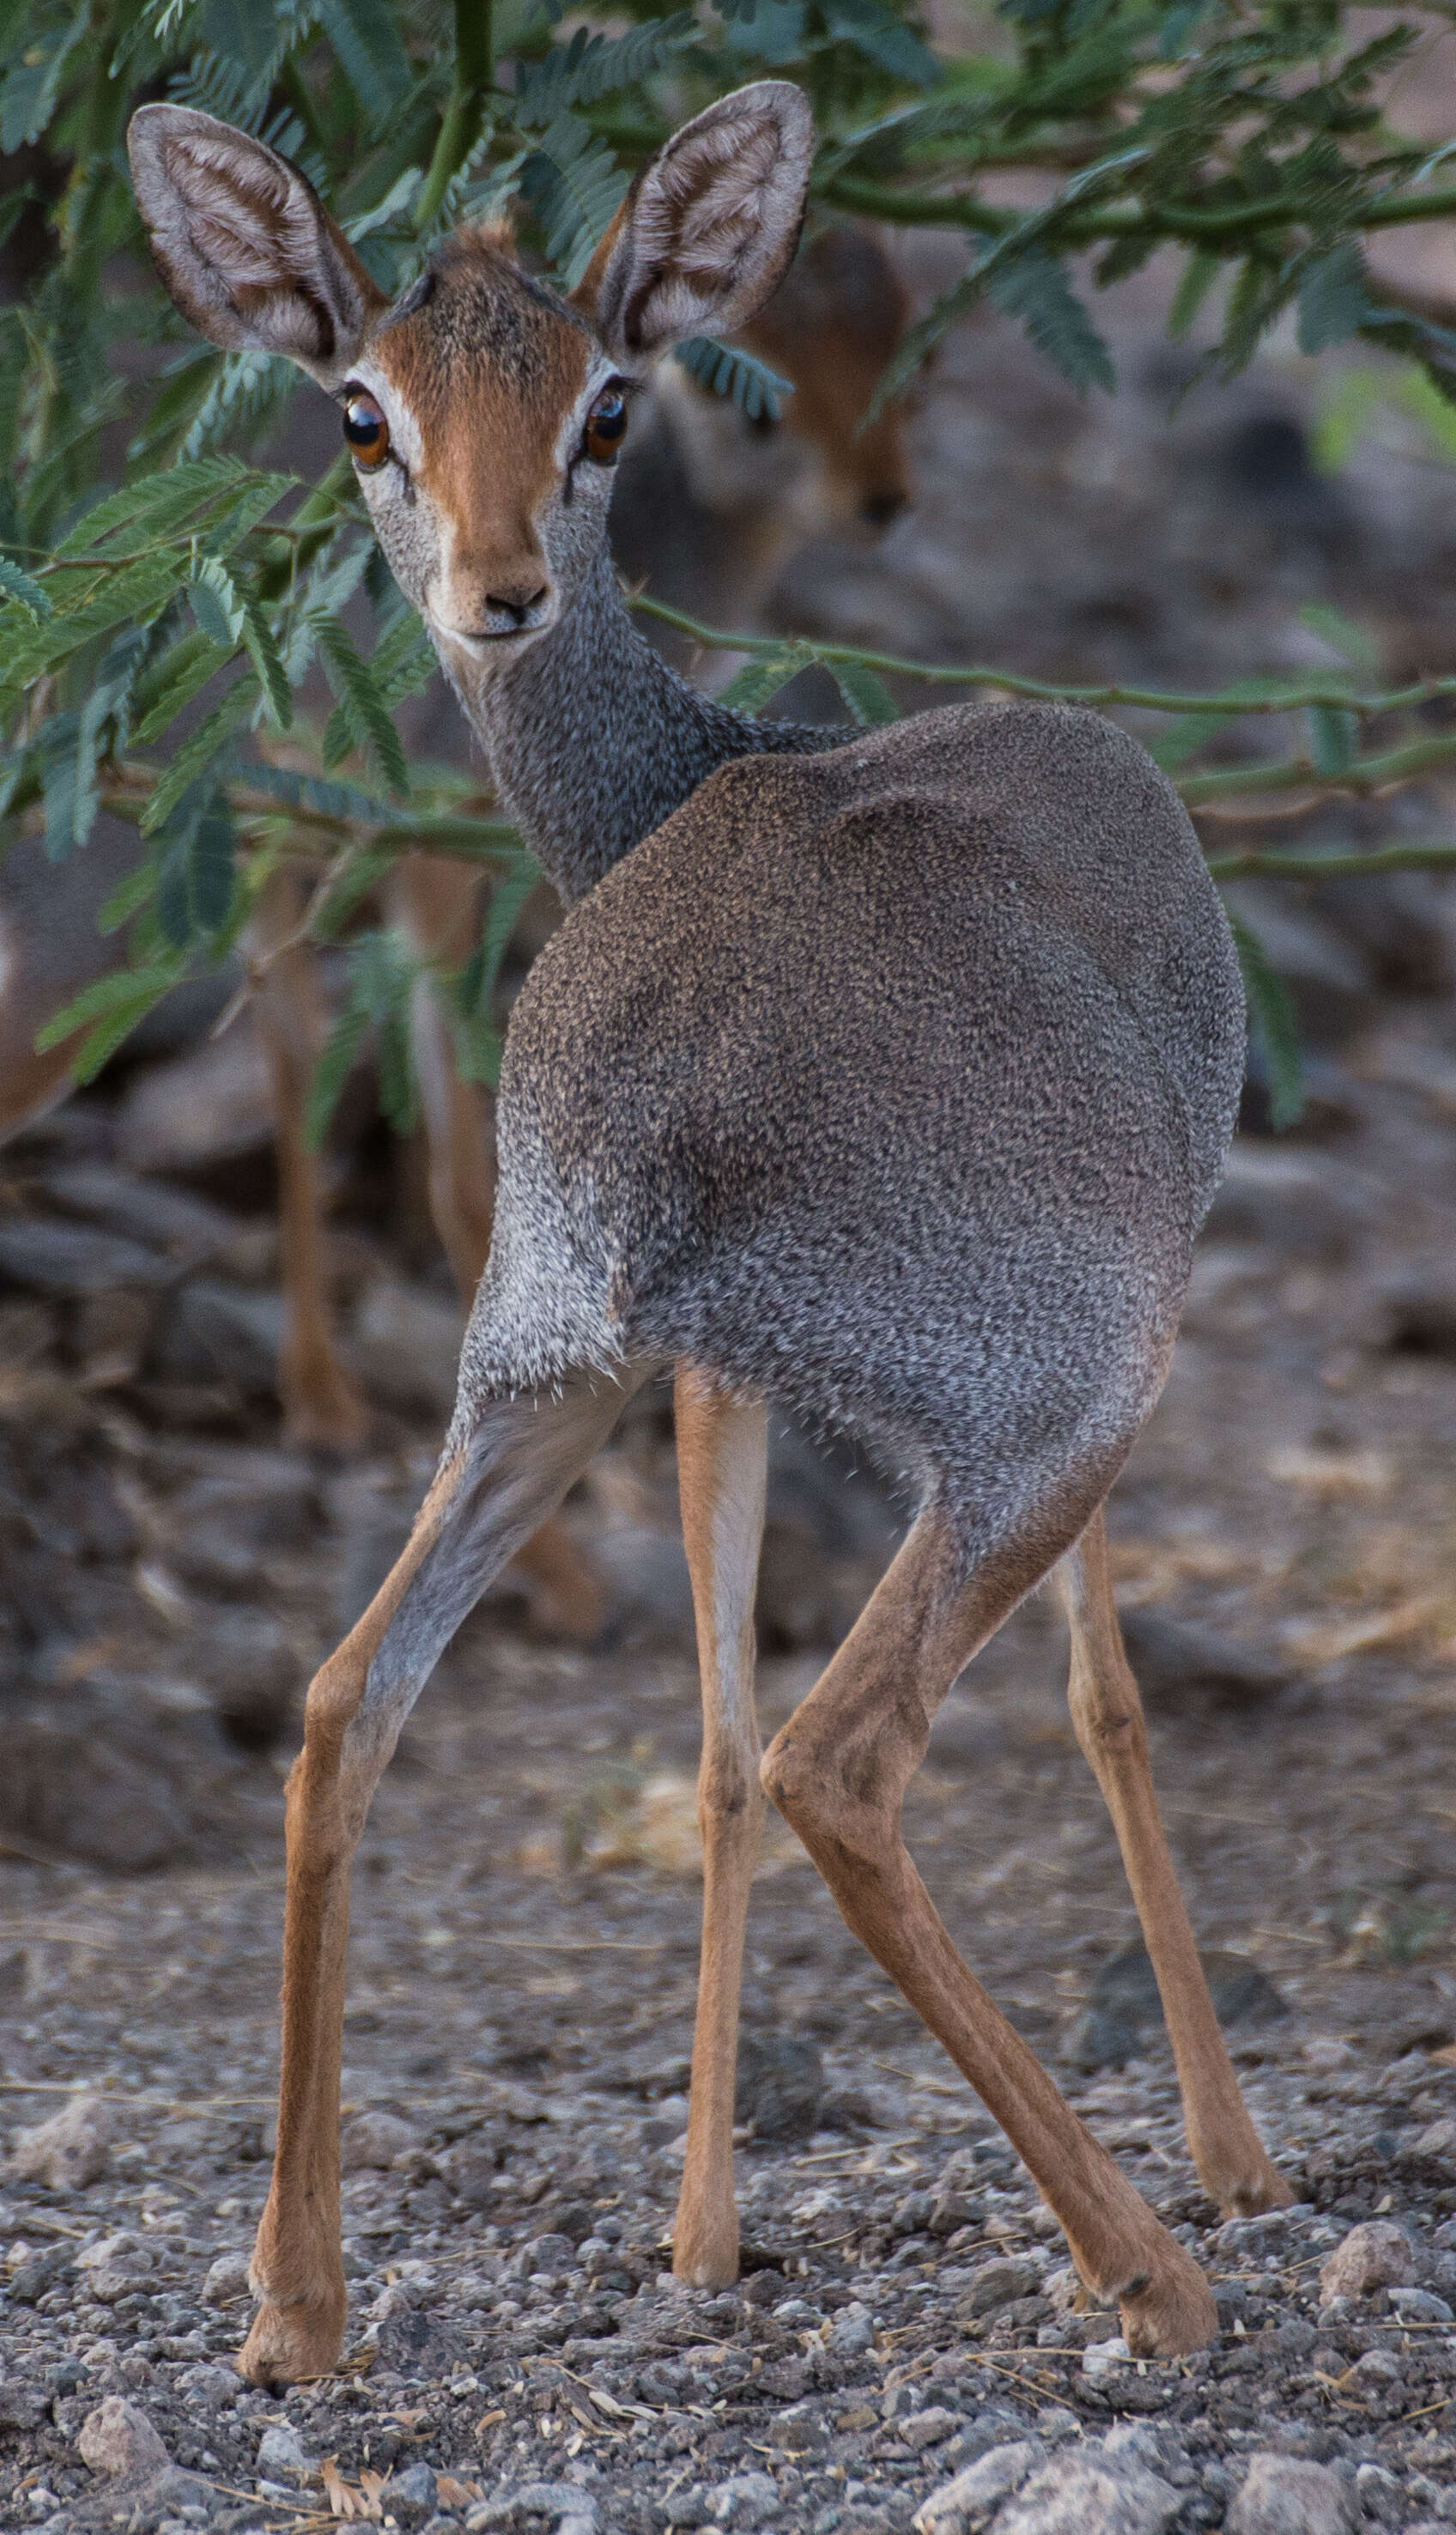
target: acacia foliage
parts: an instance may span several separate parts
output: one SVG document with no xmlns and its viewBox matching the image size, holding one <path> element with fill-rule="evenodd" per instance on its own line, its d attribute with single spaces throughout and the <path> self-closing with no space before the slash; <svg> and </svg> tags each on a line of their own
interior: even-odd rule
<svg viewBox="0 0 1456 2535">
<path fill-rule="evenodd" d="M 1200 325 L 1207 361 L 1232 373 L 1289 308 L 1310 351 L 1359 335 L 1408 354 L 1445 398 L 1456 380 L 1456 336 L 1381 299 L 1365 267 L 1368 231 L 1456 209 L 1442 152 L 1422 153 L 1381 121 L 1384 87 L 1448 12 L 1420 6 L 1383 25 L 1328 0 L 1001 0 L 937 48 L 913 0 L 639 0 L 564 12 L 558 0 L 0 0 L 0 251 L 19 286 L 0 314 L 0 823 L 35 816 L 56 858 L 84 848 L 102 801 L 138 822 L 143 856 L 105 920 L 131 928 L 128 964 L 87 991 L 85 1065 L 95 1066 L 183 967 L 226 955 L 276 857 L 306 850 L 322 872 L 309 922 L 322 935 L 346 929 L 394 851 L 430 839 L 489 864 L 509 910 L 530 874 L 518 843 L 462 786 L 406 765 L 392 712 L 432 671 L 429 649 L 374 554 L 346 466 L 312 488 L 258 464 L 296 387 L 285 363 L 212 350 L 186 332 L 148 269 L 125 168 L 124 124 L 141 99 L 168 95 L 247 127 L 294 158 L 322 190 L 382 285 L 402 287 L 448 226 L 511 209 L 528 251 L 568 286 L 579 276 L 637 165 L 687 113 L 756 75 L 792 75 L 813 96 L 821 136 L 811 215 L 946 226 L 966 237 L 965 270 L 912 335 L 883 391 L 901 390 L 962 309 L 984 294 L 1082 390 L 1116 384 L 1094 294 L 1171 242 L 1183 258 L 1167 313 L 1174 334 Z M 355 942 L 347 1031 L 395 1033 L 415 979 L 403 946 L 370 934 Z M 465 1064 L 489 1072 L 500 920 L 490 952 L 447 983 Z M 697 379 L 770 416 L 783 385 L 747 358 L 702 340 L 685 349 Z M 836 672 L 856 713 L 876 720 L 896 708 L 872 670 L 847 659 Z M 1030 170 L 1037 205 L 1012 212 L 992 179 Z M 299 711 L 298 690 L 319 669 L 334 707 L 319 719 Z M 369 631 L 356 643 L 340 612 L 363 591 Z M 752 706 L 778 682 L 757 668 Z M 407 1067 L 391 1098 L 408 1112 Z"/>
</svg>

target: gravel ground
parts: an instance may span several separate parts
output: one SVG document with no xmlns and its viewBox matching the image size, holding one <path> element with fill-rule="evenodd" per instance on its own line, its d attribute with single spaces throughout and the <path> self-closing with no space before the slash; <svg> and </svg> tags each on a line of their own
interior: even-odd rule
<svg viewBox="0 0 1456 2535">
<path fill-rule="evenodd" d="M 733 2295 L 686 2293 L 667 2278 L 665 2239 L 680 2170 L 696 1951 L 693 1664 L 668 1628 L 609 1655 L 525 1643 L 501 1605 L 466 1630 L 411 1723 L 363 1841 L 345 2054 L 350 2356 L 337 2379 L 271 2400 L 229 2373 L 249 2309 L 241 2267 L 266 2186 L 281 1885 L 274 1762 L 249 1762 L 240 1859 L 130 1880 L 11 1854 L 0 1867 L 5 2109 L 19 2132 L 71 2103 L 69 2151 L 22 2140 L 4 2184 L 0 2516 L 20 2526 L 290 2525 L 376 2508 L 401 2525 L 875 2528 L 923 2527 L 1279 2529 L 1456 2523 L 1456 1976 L 1450 1968 L 1449 1791 L 1428 1751 L 1452 1704 L 1449 1543 L 1456 1507 L 1456 1197 L 1447 1152 L 1456 1040 L 1412 1007 L 1326 1067 L 1304 1142 L 1243 1141 L 1206 1237 L 1170 1391 L 1115 1499 L 1116 1557 L 1172 1831 L 1254 2112 L 1301 2197 L 1293 2214 L 1221 2226 L 1190 2176 L 1166 2044 L 1149 2024 L 1115 1844 L 1064 1720 L 1061 1625 L 1046 1598 L 1028 1605 L 950 1697 L 908 1810 L 912 1841 L 960 1944 L 1149 2197 L 1210 2269 L 1226 2329 L 1217 2350 L 1177 2364 L 1127 2362 L 1111 2315 L 1079 2312 L 1058 2234 L 988 2119 L 846 1932 L 785 1830 L 769 1835 L 751 1933 L 740 2167 L 749 2269 Z M 669 1549 L 671 1453 L 653 1401 L 573 1513 L 585 1537 Z M 319 1630 L 417 1482 L 401 1452 L 337 1489 L 310 1558 Z M 822 1659 L 806 1648 L 763 1661 L 764 1726 L 786 1715 Z M 1386 2230 L 1346 2281 L 1321 2276 L 1353 2228 Z"/>
</svg>

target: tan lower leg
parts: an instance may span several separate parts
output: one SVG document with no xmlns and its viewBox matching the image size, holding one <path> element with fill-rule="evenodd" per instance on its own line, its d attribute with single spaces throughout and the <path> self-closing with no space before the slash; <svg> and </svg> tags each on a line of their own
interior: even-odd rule
<svg viewBox="0 0 1456 2535">
<path fill-rule="evenodd" d="M 741 1966 L 751 1885 L 759 1847 L 763 1803 L 758 1777 L 759 1742 L 754 1694 L 754 1601 L 764 1508 L 766 1418 L 762 1401 L 735 1399 L 686 1365 L 678 1373 L 676 1394 L 679 1468 L 685 1541 L 694 1592 L 703 1706 L 703 1743 L 698 1784 L 698 1815 L 703 1844 L 703 1918 L 686 2162 L 673 2233 L 673 2270 L 678 2277 L 703 2287 L 727 2286 L 738 2276 L 739 2238 L 732 2152 Z"/>
<path fill-rule="evenodd" d="M 1108 1806 L 1161 1996 L 1181 2084 L 1189 2149 L 1203 2185 L 1226 2212 L 1251 2213 L 1290 2204 L 1293 2195 L 1266 2155 L 1244 2105 L 1214 2011 L 1158 1811 L 1139 1694 L 1125 1657 L 1111 1587 L 1104 1517 L 1100 1509 L 1059 1573 L 1071 1630 L 1070 1710 L 1078 1740 Z"/>
<path fill-rule="evenodd" d="M 365 1692 L 371 1663 L 411 1580 L 434 1543 L 459 1475 L 458 1464 L 436 1479 L 403 1556 L 354 1629 L 315 1679 L 307 1701 L 304 1748 L 289 1776 L 286 1809 L 286 1876 L 278 2129 L 273 2176 L 255 2246 L 251 2276 L 262 2303 L 237 2363 L 242 2376 L 265 2385 L 328 2372 L 337 2359 L 347 2309 L 339 2243 L 338 2090 L 348 1929 L 350 1864 L 388 1749 L 346 1758 L 346 1738 Z"/>
<path fill-rule="evenodd" d="M 1046 1547 L 1006 1552 L 957 1590 L 948 1542 L 936 1516 L 922 1516 L 834 1662 L 764 1756 L 763 1781 L 821 1870 L 843 1914 L 949 2053 L 1011 2139 L 1062 2224 L 1082 2276 L 1100 2294 L 1118 2296 L 1129 2344 L 1137 2352 L 1171 2354 L 1203 2346 L 1216 2332 L 1216 2314 L 1206 2281 L 1084 2127 L 960 1958 L 904 1846 L 900 1818 L 903 1790 L 924 1755 L 932 1716 L 954 1677 L 1049 1562 Z"/>
</svg>

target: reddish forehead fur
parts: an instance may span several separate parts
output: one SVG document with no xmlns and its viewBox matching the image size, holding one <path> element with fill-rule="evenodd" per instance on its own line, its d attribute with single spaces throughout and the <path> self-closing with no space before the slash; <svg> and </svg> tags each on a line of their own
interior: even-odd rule
<svg viewBox="0 0 1456 2535">
<path fill-rule="evenodd" d="M 430 295 L 411 314 L 384 325 L 370 344 L 371 354 L 416 419 L 422 440 L 421 486 L 470 539 L 498 547 L 529 524 L 556 478 L 555 451 L 562 421 L 584 388 L 594 345 L 584 326 L 520 270 L 509 227 L 502 224 L 458 230 L 434 258 Z"/>
</svg>

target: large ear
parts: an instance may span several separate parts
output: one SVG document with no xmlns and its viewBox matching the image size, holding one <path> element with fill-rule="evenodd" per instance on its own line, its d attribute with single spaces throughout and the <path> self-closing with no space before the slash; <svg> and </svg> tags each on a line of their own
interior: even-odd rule
<svg viewBox="0 0 1456 2535">
<path fill-rule="evenodd" d="M 328 387 L 342 381 L 371 327 L 389 305 L 305 178 L 270 147 L 203 112 L 155 102 L 137 109 L 128 130 L 128 146 L 135 193 L 162 280 L 180 311 L 205 336 L 225 349 L 252 348 L 289 356 Z"/>
<path fill-rule="evenodd" d="M 794 254 L 802 223 L 815 140 L 811 109 L 802 92 L 788 83 L 755 83 L 719 100 L 677 132 L 637 177 L 572 298 L 611 351 L 624 359 L 642 358 L 699 333 L 733 334 L 749 321 L 773 291 Z"/>
</svg>

